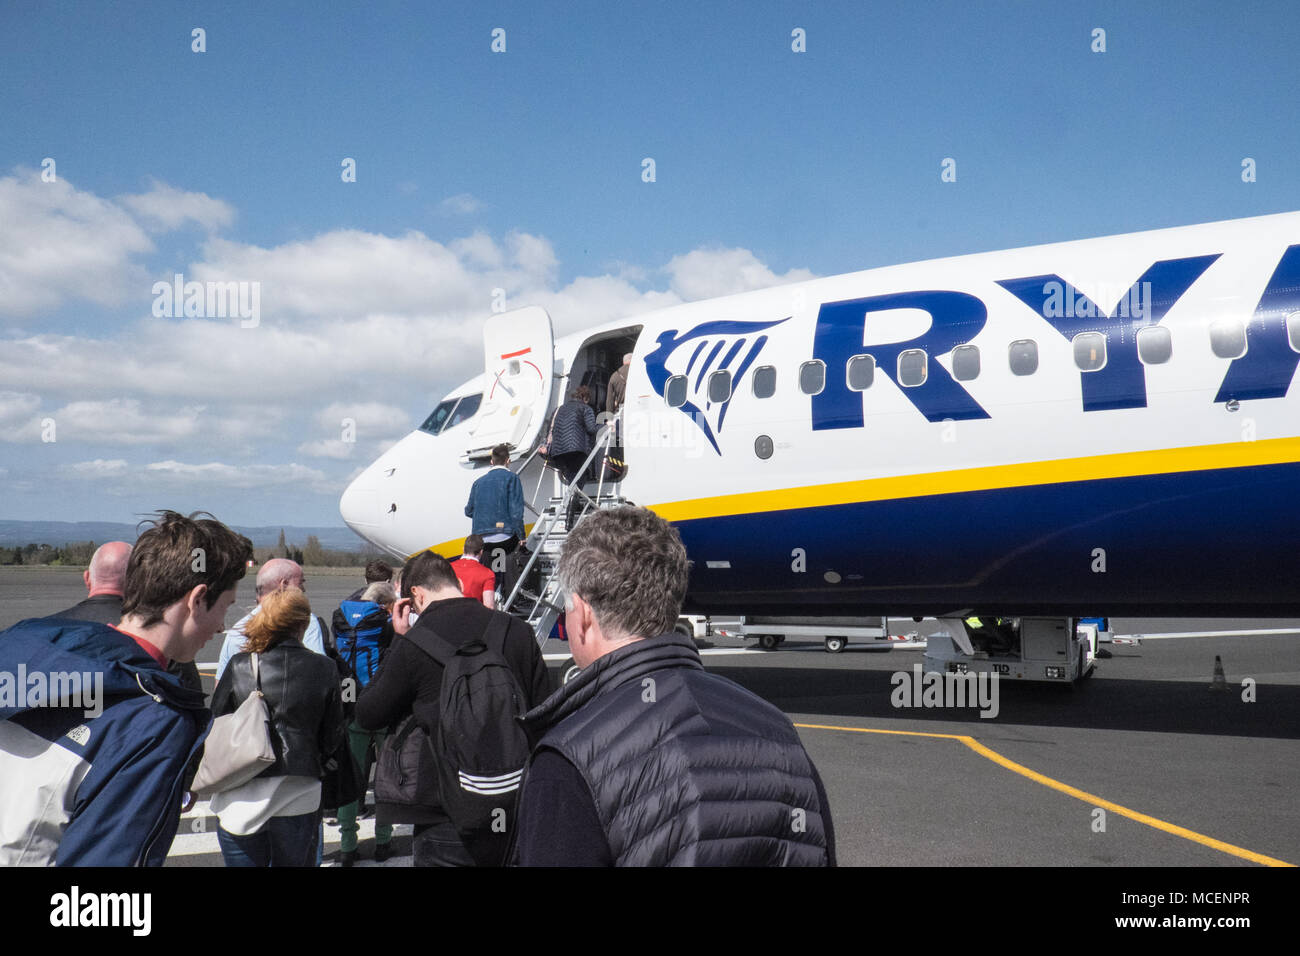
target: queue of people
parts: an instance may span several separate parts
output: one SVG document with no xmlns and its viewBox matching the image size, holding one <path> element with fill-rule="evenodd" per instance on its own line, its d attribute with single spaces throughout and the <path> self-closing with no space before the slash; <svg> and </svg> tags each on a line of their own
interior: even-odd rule
<svg viewBox="0 0 1300 956">
<path fill-rule="evenodd" d="M 569 531 L 559 562 L 568 641 L 579 675 L 555 689 L 527 622 L 492 607 L 485 532 L 521 538 L 509 479 L 487 474 L 465 509 L 476 525 L 458 561 L 421 551 L 398 572 L 374 561 L 364 589 L 343 602 L 330 628 L 309 606 L 302 569 L 292 562 L 268 561 L 256 575 L 256 608 L 227 632 L 211 707 L 169 667 L 188 664 L 220 628 L 252 553 L 249 541 L 211 518 L 164 512 L 131 549 L 109 548 L 87 576 L 88 600 L 104 616 L 103 568 L 122 565 L 119 621 L 85 620 L 88 610 L 19 623 L 0 635 L 0 669 L 74 664 L 110 690 L 91 734 L 71 703 L 0 709 L 0 864 L 159 865 L 165 859 L 199 763 L 219 756 L 203 750 L 209 726 L 264 704 L 269 750 L 240 782 L 210 794 L 223 858 L 229 866 L 308 866 L 322 862 L 322 811 L 336 811 L 343 837 L 337 862 L 347 867 L 359 860 L 357 815 L 375 762 L 376 861 L 389 858 L 394 824 L 412 824 L 415 866 L 835 865 L 834 837 L 826 791 L 790 720 L 770 703 L 704 669 L 694 644 L 674 633 L 690 566 L 676 529 L 644 508 L 596 510 Z M 206 563 L 180 558 L 202 548 Z"/>
</svg>

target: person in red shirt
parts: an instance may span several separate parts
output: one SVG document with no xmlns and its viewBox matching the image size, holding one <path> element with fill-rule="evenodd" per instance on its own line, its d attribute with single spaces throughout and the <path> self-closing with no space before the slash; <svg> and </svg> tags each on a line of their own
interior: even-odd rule
<svg viewBox="0 0 1300 956">
<path fill-rule="evenodd" d="M 464 596 L 480 601 L 489 609 L 495 609 L 495 573 L 480 562 L 485 545 L 483 538 L 476 534 L 472 534 L 465 539 L 463 556 L 450 563 L 460 583 Z"/>
</svg>

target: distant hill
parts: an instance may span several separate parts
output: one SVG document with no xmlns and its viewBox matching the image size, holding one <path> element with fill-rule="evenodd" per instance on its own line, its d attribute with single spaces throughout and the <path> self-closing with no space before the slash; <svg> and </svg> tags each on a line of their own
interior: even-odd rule
<svg viewBox="0 0 1300 956">
<path fill-rule="evenodd" d="M 0 520 L 0 547 L 24 546 L 29 543 L 48 544 L 54 547 L 61 547 L 71 542 L 93 541 L 97 544 L 113 540 L 136 541 L 136 525 L 121 523 L 98 522 L 23 521 Z M 361 551 L 366 543 L 347 527 L 307 527 L 283 526 L 287 543 L 302 547 L 310 535 L 315 535 L 326 550 Z M 249 538 L 255 547 L 272 547 L 276 545 L 282 527 L 249 527 L 233 526 L 235 530 Z"/>
</svg>

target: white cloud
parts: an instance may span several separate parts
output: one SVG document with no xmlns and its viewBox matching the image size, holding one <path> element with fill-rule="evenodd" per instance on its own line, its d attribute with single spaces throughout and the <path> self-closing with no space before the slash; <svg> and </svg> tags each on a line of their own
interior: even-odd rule
<svg viewBox="0 0 1300 956">
<path fill-rule="evenodd" d="M 92 438 L 95 432 L 127 445 L 169 440 L 240 442 L 241 452 L 283 433 L 295 414 L 314 415 L 324 433 L 298 437 L 303 455 L 341 457 L 343 450 L 313 441 L 338 439 L 341 417 L 357 418 L 359 439 L 398 437 L 413 425 L 411 406 L 434 401 L 445 389 L 480 372 L 482 327 L 489 314 L 491 288 L 508 288 L 507 307 L 538 304 L 550 311 L 558 334 L 676 304 L 696 295 L 739 291 L 809 277 L 805 269 L 776 275 L 746 250 L 701 250 L 674 258 L 663 271 L 673 278 L 667 291 L 640 288 L 629 275 L 580 276 L 557 290 L 551 277 L 558 260 L 546 239 L 514 232 L 499 244 L 481 232 L 445 246 L 414 232 L 398 238 L 345 230 L 268 249 L 216 239 L 207 244 L 213 259 L 188 270 L 212 278 L 260 277 L 293 312 L 264 308 L 260 326 L 242 329 L 238 320 L 144 318 L 101 338 L 52 334 L 15 336 L 0 346 L 0 381 L 29 397 L 19 414 L 31 417 L 36 394 L 80 402 L 61 411 L 74 416 L 77 437 Z M 17 428 L 0 401 L 0 427 Z M 201 430 L 195 407 L 210 407 Z M 358 412 L 350 416 L 336 402 Z"/>
<path fill-rule="evenodd" d="M 200 406 L 167 409 L 145 408 L 139 400 L 114 398 L 106 401 L 93 400 L 72 402 L 49 414 L 56 424 L 58 441 L 130 446 L 168 443 L 193 436 L 198 432 L 200 415 L 204 409 Z"/>
<path fill-rule="evenodd" d="M 35 394 L 6 391 L 0 391 L 0 440 L 19 442 L 34 440 L 39 434 L 39 421 L 36 416 L 42 400 Z"/>
<path fill-rule="evenodd" d="M 664 268 L 670 279 L 670 288 L 685 301 L 693 301 L 738 293 L 816 278 L 815 274 L 805 269 L 792 269 L 781 275 L 775 274 L 749 250 L 741 248 L 725 249 L 697 249 L 683 255 L 674 256 Z"/>
<path fill-rule="evenodd" d="M 182 485 L 187 489 L 197 487 L 219 487 L 237 489 L 263 489 L 276 486 L 314 485 L 326 482 L 326 475 L 319 470 L 294 463 L 278 465 L 256 465 L 238 466 L 216 462 L 193 464 L 170 460 L 147 464 L 143 470 L 148 477 L 158 479 L 164 484 Z"/>
<path fill-rule="evenodd" d="M 339 230 L 269 249 L 218 239 L 211 240 L 204 245 L 205 260 L 191 266 L 187 278 L 222 281 L 255 281 L 260 283 L 262 320 L 275 323 L 292 316 L 360 317 L 377 312 L 393 314 L 487 313 L 491 306 L 491 290 L 501 279 L 467 268 L 454 251 L 416 231 L 394 237 L 352 230 Z"/>
<path fill-rule="evenodd" d="M 417 424 L 405 409 L 392 405 L 365 401 L 350 403 L 338 402 L 330 404 L 315 414 L 314 423 L 331 437 L 302 442 L 298 447 L 298 453 L 311 457 L 345 460 L 358 457 L 369 461 L 406 434 Z M 345 439 L 345 419 L 351 423 Z"/>
<path fill-rule="evenodd" d="M 580 330 L 595 324 L 678 304 L 683 300 L 674 292 L 641 291 L 628 280 L 611 276 L 578 277 L 559 291 L 536 293 L 529 302 L 543 306 L 551 315 L 557 336 Z"/>
<path fill-rule="evenodd" d="M 50 183 L 42 182 L 38 174 L 20 169 L 15 175 L 0 178 L 0 313 L 23 315 L 57 307 L 67 299 L 81 299 L 105 306 L 117 306 L 133 295 L 143 296 L 149 288 L 148 276 L 133 257 L 154 250 L 149 236 L 124 209 L 89 192 L 79 191 L 63 179 Z"/>
<path fill-rule="evenodd" d="M 94 459 L 96 460 L 63 465 L 59 467 L 60 473 L 70 477 L 93 480 L 123 477 L 131 471 L 130 467 L 125 459 Z"/>
<path fill-rule="evenodd" d="M 298 453 L 309 457 L 345 460 L 353 457 L 358 444 L 354 442 L 346 442 L 341 439 L 322 439 L 300 443 L 297 449 Z"/>
<path fill-rule="evenodd" d="M 314 418 L 320 427 L 337 433 L 343 429 L 343 419 L 350 419 L 358 437 L 370 432 L 367 436 L 402 434 L 409 430 L 409 415 L 403 408 L 378 402 L 361 402 L 355 403 L 335 402 L 320 410 Z"/>
<path fill-rule="evenodd" d="M 12 332 L 0 345 L 0 441 L 38 441 L 42 416 L 56 419 L 58 440 L 110 448 L 109 457 L 50 467 L 64 477 L 102 481 L 104 494 L 199 490 L 266 491 L 296 502 L 297 492 L 336 497 L 347 481 L 332 475 L 360 469 L 415 427 L 445 391 L 482 371 L 482 326 L 492 312 L 494 289 L 505 289 L 507 309 L 537 304 L 550 311 L 557 335 L 693 300 L 810 278 L 801 268 L 778 275 L 746 249 L 696 249 L 655 268 L 620 262 L 560 284 L 557 251 L 546 237 L 515 230 L 497 239 L 483 230 L 443 243 L 414 230 L 396 236 L 342 229 L 267 248 L 208 235 L 195 262 L 152 266 L 161 275 L 146 275 L 136 259 L 154 248 L 142 223 L 165 230 L 193 222 L 210 231 L 232 223 L 236 212 L 222 201 L 155 182 L 147 193 L 106 201 L 62 183 L 44 184 L 33 174 L 0 179 L 0 309 L 25 314 L 79 297 L 106 304 L 135 296 L 140 318 L 90 334 Z M 183 271 L 187 280 L 258 281 L 261 294 L 261 324 L 243 329 L 238 320 L 156 318 L 148 307 L 153 281 Z M 355 421 L 355 442 L 342 440 L 344 418 Z M 312 464 L 260 464 L 292 457 Z"/>
<path fill-rule="evenodd" d="M 452 241 L 448 246 L 465 264 L 473 268 L 484 269 L 501 269 L 505 264 L 504 251 L 486 232 L 478 231 L 469 237 Z"/>
<path fill-rule="evenodd" d="M 444 199 L 439 205 L 439 211 L 445 215 L 470 215 L 482 209 L 482 202 L 468 193 L 462 193 Z"/>
<path fill-rule="evenodd" d="M 235 209 L 227 203 L 211 197 L 204 193 L 183 191 L 164 183 L 154 180 L 148 193 L 121 196 L 117 201 L 129 209 L 147 224 L 163 231 L 175 230 L 188 222 L 193 222 L 210 231 L 230 225 L 235 219 Z"/>
<path fill-rule="evenodd" d="M 539 282 L 549 281 L 559 263 L 551 244 L 548 240 L 519 231 L 513 231 L 505 238 L 511 262 L 524 272 L 527 277 Z"/>
</svg>

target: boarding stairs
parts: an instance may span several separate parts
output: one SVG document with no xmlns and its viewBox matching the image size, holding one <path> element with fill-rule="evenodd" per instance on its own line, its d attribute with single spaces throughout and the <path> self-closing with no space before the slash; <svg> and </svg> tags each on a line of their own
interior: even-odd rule
<svg viewBox="0 0 1300 956">
<path fill-rule="evenodd" d="M 568 516 L 572 510 L 574 527 L 595 510 L 630 504 L 621 494 L 621 479 L 613 479 L 608 461 L 608 452 L 616 443 L 617 421 L 602 427 L 592 449 L 573 482 L 564 485 L 556 480 L 560 473 L 548 463 L 539 476 L 531 501 L 525 501 L 525 507 L 537 518 L 524 544 L 530 555 L 516 582 L 501 604 L 505 610 L 527 621 L 540 646 L 544 645 L 564 609 L 564 597 L 557 573 L 560 555 L 569 530 Z M 537 449 L 520 463 L 515 472 L 522 473 L 539 453 Z M 601 463 L 595 481 L 583 481 L 596 460 Z M 535 591 L 524 586 L 534 578 Z"/>
</svg>

